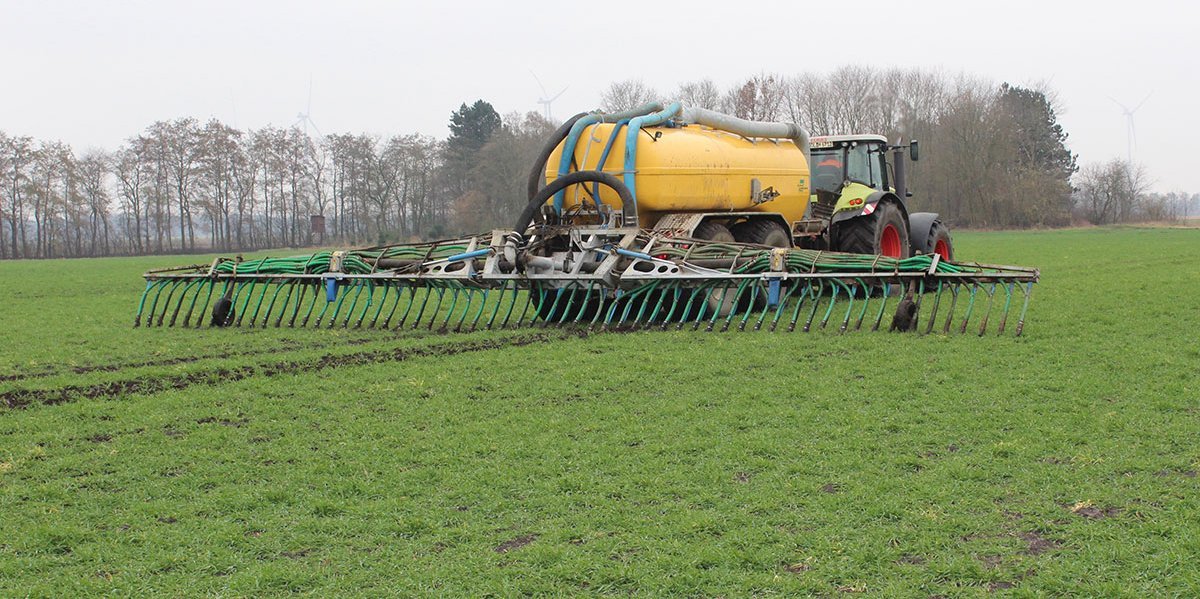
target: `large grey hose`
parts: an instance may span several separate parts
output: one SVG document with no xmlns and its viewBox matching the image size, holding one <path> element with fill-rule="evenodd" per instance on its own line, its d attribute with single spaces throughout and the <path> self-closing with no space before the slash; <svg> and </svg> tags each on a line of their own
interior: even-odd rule
<svg viewBox="0 0 1200 599">
<path fill-rule="evenodd" d="M 807 163 L 811 161 L 809 133 L 802 127 L 794 123 L 752 121 L 701 108 L 685 107 L 682 114 L 682 121 L 690 123 L 694 123 L 747 137 L 791 139 L 802 152 Z"/>
</svg>

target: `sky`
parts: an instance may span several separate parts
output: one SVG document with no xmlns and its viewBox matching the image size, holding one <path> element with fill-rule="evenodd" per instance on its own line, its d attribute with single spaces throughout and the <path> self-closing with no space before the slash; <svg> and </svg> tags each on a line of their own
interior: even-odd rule
<svg viewBox="0 0 1200 599">
<path fill-rule="evenodd" d="M 666 93 L 685 81 L 710 78 L 723 88 L 756 73 L 828 72 L 846 64 L 927 68 L 1021 85 L 1046 83 L 1059 94 L 1059 120 L 1082 164 L 1125 157 L 1128 149 L 1126 119 L 1118 102 L 1136 110 L 1134 160 L 1147 168 L 1155 190 L 1199 192 L 1191 154 L 1178 150 L 1182 136 L 1200 130 L 1200 3 L 1185 1 L 920 1 L 792 2 L 695 0 L 687 3 L 610 1 L 602 3 L 545 2 L 240 0 L 175 1 L 0 0 L 0 49 L 5 71 L 0 81 L 0 132 L 66 141 L 77 149 L 114 148 L 156 120 L 215 117 L 240 128 L 292 125 L 306 110 L 320 132 L 419 133 L 445 138 L 450 112 L 464 102 L 486 99 L 501 113 L 541 110 L 539 78 L 551 95 L 567 88 L 552 106 L 556 118 L 597 107 L 602 91 L 613 81 L 634 78 Z"/>
</svg>

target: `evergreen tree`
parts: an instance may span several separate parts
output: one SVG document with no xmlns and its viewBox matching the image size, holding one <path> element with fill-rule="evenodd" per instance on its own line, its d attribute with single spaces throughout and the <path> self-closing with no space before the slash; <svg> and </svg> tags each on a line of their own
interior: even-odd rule
<svg viewBox="0 0 1200 599">
<path fill-rule="evenodd" d="M 480 150 L 492 137 L 495 132 L 501 128 L 502 120 L 491 104 L 481 99 L 469 106 L 465 103 L 452 113 L 449 125 L 450 133 L 445 146 L 445 158 L 446 182 L 452 197 L 457 198 L 466 193 L 465 182 L 475 164 Z"/>
<path fill-rule="evenodd" d="M 486 144 L 494 132 L 501 127 L 502 121 L 500 116 L 490 103 L 480 99 L 470 106 L 462 104 L 459 109 L 452 113 L 449 126 L 450 134 L 447 143 L 449 151 L 456 157 L 467 158 L 471 156 Z"/>
<path fill-rule="evenodd" d="M 1001 85 L 1000 104 L 1007 113 L 1013 126 L 1018 154 L 1019 166 L 1037 170 L 1067 182 L 1078 169 L 1077 158 L 1066 146 L 1068 135 L 1057 121 L 1053 107 L 1043 92 L 1011 85 L 1005 83 Z"/>
</svg>

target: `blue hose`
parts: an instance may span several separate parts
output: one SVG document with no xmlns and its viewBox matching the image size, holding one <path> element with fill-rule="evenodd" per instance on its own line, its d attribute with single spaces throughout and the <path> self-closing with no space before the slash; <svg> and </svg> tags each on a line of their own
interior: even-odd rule
<svg viewBox="0 0 1200 599">
<path fill-rule="evenodd" d="M 629 123 L 630 119 L 622 119 L 616 123 L 611 132 L 597 164 L 596 170 L 603 170 L 618 135 L 623 127 Z M 600 198 L 600 185 L 598 182 L 593 184 L 593 191 L 592 196 L 597 205 L 597 209 L 603 203 Z M 608 225 L 606 220 L 605 225 Z"/>
<path fill-rule="evenodd" d="M 633 109 L 609 114 L 596 113 L 588 114 L 575 122 L 563 143 L 557 177 L 563 176 L 570 172 L 571 163 L 579 139 L 586 128 L 597 123 L 612 123 L 652 113 L 661 110 L 661 103 L 651 103 Z M 561 215 L 565 196 L 565 189 L 554 196 L 554 206 L 555 212 Z"/>
<path fill-rule="evenodd" d="M 678 114 L 682 107 L 680 102 L 674 102 L 662 110 L 651 114 L 636 117 L 630 120 L 626 137 L 626 145 L 623 177 L 626 186 L 636 202 L 636 187 L 635 168 L 638 137 L 642 126 L 654 126 L 662 124 Z"/>
</svg>

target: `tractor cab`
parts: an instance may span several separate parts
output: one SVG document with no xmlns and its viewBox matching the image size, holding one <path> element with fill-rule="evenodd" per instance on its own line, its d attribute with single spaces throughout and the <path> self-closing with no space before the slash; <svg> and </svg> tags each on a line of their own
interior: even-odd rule
<svg viewBox="0 0 1200 599">
<path fill-rule="evenodd" d="M 880 254 L 897 257 L 909 256 L 909 217 L 906 200 L 909 196 L 906 181 L 904 149 L 908 150 L 910 160 L 917 160 L 917 141 L 904 145 L 891 145 L 884 136 L 871 134 L 817 136 L 811 139 L 810 158 L 811 197 L 804 219 L 794 224 L 793 235 L 798 245 L 809 248 Z M 923 231 L 913 233 L 918 242 L 924 243 L 926 226 L 923 220 L 919 224 Z M 923 245 L 912 250 L 929 253 Z"/>
<path fill-rule="evenodd" d="M 857 183 L 879 191 L 890 190 L 892 177 L 889 171 L 886 154 L 889 148 L 886 138 L 878 135 L 837 135 L 831 136 L 814 137 L 811 142 L 811 165 L 813 189 L 830 193 L 839 193 L 847 183 Z"/>
</svg>

